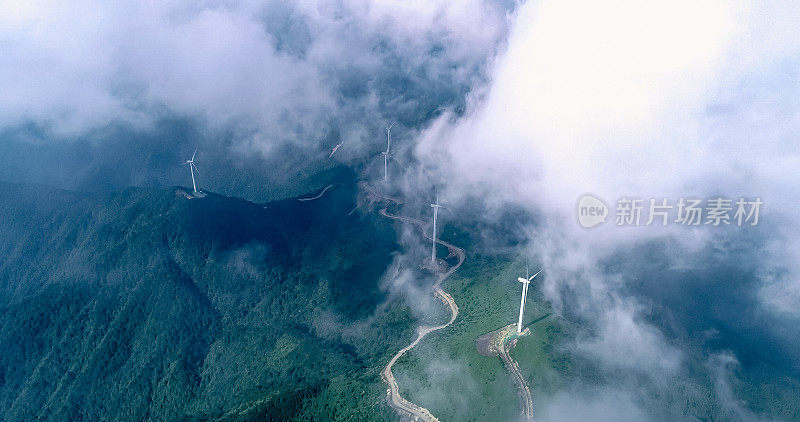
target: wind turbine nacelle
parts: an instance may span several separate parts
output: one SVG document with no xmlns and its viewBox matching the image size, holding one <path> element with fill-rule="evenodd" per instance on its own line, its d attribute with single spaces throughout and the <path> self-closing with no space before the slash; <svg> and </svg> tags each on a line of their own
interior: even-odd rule
<svg viewBox="0 0 800 422">
<path fill-rule="evenodd" d="M 522 277 L 518 277 L 518 281 L 522 283 L 528 283 L 531 281 L 527 279 Z"/>
</svg>

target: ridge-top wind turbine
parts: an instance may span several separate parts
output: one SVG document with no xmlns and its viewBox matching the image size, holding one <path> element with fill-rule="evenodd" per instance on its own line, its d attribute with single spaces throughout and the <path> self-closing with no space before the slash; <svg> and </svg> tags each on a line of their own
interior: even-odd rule
<svg viewBox="0 0 800 422">
<path fill-rule="evenodd" d="M 432 256 L 431 254 L 432 261 L 435 265 L 436 259 L 436 233 L 437 219 L 438 209 L 442 207 L 439 203 L 439 198 L 437 193 L 436 198 L 436 204 L 429 204 L 433 209 L 433 219 L 432 242 Z"/>
<path fill-rule="evenodd" d="M 386 151 L 381 153 L 384 157 L 384 182 L 388 181 L 388 171 L 387 167 L 388 163 L 388 159 L 390 151 L 390 131 L 396 122 L 393 122 L 390 126 L 386 128 L 387 134 L 387 146 Z"/>
<path fill-rule="evenodd" d="M 539 274 L 540 274 L 542 270 L 533 275 L 528 277 L 529 272 L 527 262 L 526 263 L 526 278 L 518 277 L 519 282 L 523 283 L 523 288 L 520 309 L 518 322 L 517 327 L 517 332 L 520 333 L 522 332 L 522 325 L 524 309 L 528 288 L 530 281 Z"/>
<path fill-rule="evenodd" d="M 194 172 L 198 170 L 195 164 L 194 165 L 194 160 L 197 150 L 196 148 L 191 158 L 185 162 L 180 165 L 188 165 L 190 169 L 192 180 L 194 193 L 198 193 L 198 191 L 196 185 Z M 199 175 L 199 170 L 198 173 Z"/>
</svg>

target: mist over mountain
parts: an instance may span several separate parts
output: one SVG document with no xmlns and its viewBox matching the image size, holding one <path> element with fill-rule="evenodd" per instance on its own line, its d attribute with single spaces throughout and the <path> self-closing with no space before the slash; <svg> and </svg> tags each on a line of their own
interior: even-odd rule
<svg viewBox="0 0 800 422">
<path fill-rule="evenodd" d="M 445 323 L 452 302 L 430 290 L 439 281 L 460 313 L 398 357 L 394 372 L 400 395 L 441 420 L 518 420 L 514 377 L 538 420 L 800 420 L 800 199 L 800 150 L 800 5 L 718 0 L 689 1 L 471 0 L 180 1 L 148 4 L 88 0 L 59 4 L 36 1 L 9 1 L 0 12 L 0 317 L 0 420 L 105 420 L 246 419 L 301 420 L 392 420 L 407 414 L 392 405 L 392 387 L 381 370 L 424 330 Z M 682 225 L 677 217 L 679 199 L 756 199 L 762 203 L 758 224 Z M 476 352 L 475 339 L 514 322 L 522 307 L 531 335 L 512 339 L 511 364 Z M 592 228 L 581 226 L 576 204 L 586 194 L 609 208 L 604 223 Z M 643 201 L 642 224 L 618 224 L 613 208 L 626 198 Z M 665 225 L 645 223 L 647 211 L 662 199 L 673 205 Z M 543 272 L 530 286 L 528 309 L 521 306 L 518 278 L 534 268 Z M 431 243 L 433 204 L 438 203 L 437 239 L 450 245 Z M 196 152 L 196 175 L 181 165 Z M 186 188 L 195 176 L 201 194 Z"/>
<path fill-rule="evenodd" d="M 424 2 L 412 7 L 399 2 L 375 3 L 358 0 L 306 2 L 179 2 L 146 6 L 133 3 L 115 6 L 100 2 L 84 2 L 52 8 L 35 2 L 20 8 L 0 30 L 0 39 L 12 47 L 0 69 L 0 88 L 6 95 L 0 111 L 0 177 L 5 180 L 48 184 L 68 189 L 91 190 L 116 189 L 130 185 L 161 186 L 185 182 L 185 172 L 178 165 L 198 149 L 204 185 L 215 191 L 259 201 L 298 195 L 305 191 L 272 192 L 269 187 L 304 183 L 308 177 L 340 163 L 360 167 L 386 147 L 381 138 L 385 127 L 396 121 L 394 137 L 398 147 L 445 110 L 464 110 L 467 93 L 487 81 L 486 67 L 501 46 L 512 2 Z M 342 142 L 342 148 L 329 160 L 331 149 Z"/>
</svg>

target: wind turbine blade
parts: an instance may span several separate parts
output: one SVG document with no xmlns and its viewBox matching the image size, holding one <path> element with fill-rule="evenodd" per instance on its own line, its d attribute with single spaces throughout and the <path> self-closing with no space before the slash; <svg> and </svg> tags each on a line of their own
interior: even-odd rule
<svg viewBox="0 0 800 422">
<path fill-rule="evenodd" d="M 199 171 L 197 167 L 194 163 L 191 163 L 191 164 L 195 171 L 199 176 Z"/>
<path fill-rule="evenodd" d="M 391 152 L 391 155 L 398 155 L 403 153 L 410 148 L 407 146 L 399 149 L 397 149 Z"/>
<path fill-rule="evenodd" d="M 194 161 L 195 156 L 197 151 L 197 150 L 196 148 L 192 156 L 191 161 Z"/>
<path fill-rule="evenodd" d="M 387 130 L 389 130 L 393 127 L 396 122 L 397 121 L 393 122 L 392 123 L 388 128 L 387 126 Z"/>
<path fill-rule="evenodd" d="M 389 157 L 396 162 L 403 168 L 405 169 L 406 167 L 407 166 L 392 155 L 390 153 Z"/>
<path fill-rule="evenodd" d="M 541 270 L 532 276 L 530 276 L 529 280 L 531 280 L 535 277 L 540 274 L 542 270 Z"/>
</svg>

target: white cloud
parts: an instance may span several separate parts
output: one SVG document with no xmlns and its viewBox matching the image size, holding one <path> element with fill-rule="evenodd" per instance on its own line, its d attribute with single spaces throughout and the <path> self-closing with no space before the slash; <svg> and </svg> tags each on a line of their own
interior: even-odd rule
<svg viewBox="0 0 800 422">
<path fill-rule="evenodd" d="M 537 418 L 546 421 L 563 421 L 567 422 L 592 420 L 600 422 L 609 421 L 621 422 L 626 421 L 639 421 L 648 420 L 645 411 L 638 406 L 628 392 L 621 390 L 602 390 L 590 393 L 584 393 L 562 392 L 547 399 Z"/>
<path fill-rule="evenodd" d="M 588 230 L 577 226 L 575 208 L 579 195 L 589 192 L 611 201 L 626 195 L 673 198 L 719 194 L 763 198 L 762 219 L 793 233 L 800 230 L 795 192 L 800 189 L 799 157 L 795 139 L 800 130 L 800 46 L 796 24 L 800 16 L 798 6 L 784 3 L 763 8 L 753 2 L 701 1 L 641 2 L 633 1 L 591 2 L 544 0 L 525 4 L 520 10 L 504 57 L 498 60 L 489 89 L 476 97 L 466 117 L 453 121 L 453 116 L 444 116 L 420 136 L 415 156 L 439 172 L 439 180 L 445 180 L 450 202 L 484 197 L 490 209 L 510 204 L 544 212 L 542 227 L 531 233 L 532 244 L 548 273 L 543 290 L 559 309 L 571 305 L 570 311 L 596 321 L 595 337 L 581 339 L 578 347 L 612 367 L 629 365 L 644 368 L 656 377 L 673 372 L 683 357 L 644 316 L 646 308 L 624 292 L 621 283 L 605 274 L 600 263 L 620 248 L 645 240 L 675 235 L 686 252 L 704 250 L 717 232 L 704 228 L 689 231 L 672 225 L 666 229 L 604 227 Z M 796 314 L 800 271 L 796 240 L 776 235 L 771 241 L 772 251 L 791 251 L 758 258 L 765 281 L 764 305 Z M 660 354 L 665 365 L 646 364 Z M 565 290 L 577 295 L 566 303 Z"/>
<path fill-rule="evenodd" d="M 621 231 L 612 227 L 590 232 L 572 230 L 576 200 L 581 193 L 592 192 L 611 200 L 627 195 L 670 197 L 726 193 L 763 196 L 772 211 L 791 215 L 788 205 L 798 203 L 789 192 L 800 184 L 797 173 L 788 171 L 799 163 L 792 136 L 799 127 L 798 74 L 791 65 L 798 63 L 797 29 L 784 25 L 786 43 L 778 43 L 779 37 L 765 34 L 767 22 L 788 20 L 778 12 L 798 14 L 796 8 L 764 11 L 740 2 L 669 2 L 647 3 L 625 1 L 597 4 L 569 1 L 543 1 L 526 4 L 520 11 L 505 57 L 499 61 L 485 101 L 477 103 L 468 116 L 451 126 L 444 117 L 422 135 L 416 156 L 441 171 L 453 198 L 484 189 L 497 204 L 513 202 L 544 209 L 575 236 L 620 242 L 653 235 L 649 230 Z"/>
<path fill-rule="evenodd" d="M 241 147 L 265 151 L 282 142 L 297 142 L 307 145 L 321 138 L 320 127 L 338 117 L 345 133 L 358 133 L 366 118 L 383 118 L 375 97 L 384 87 L 369 85 L 388 69 L 417 73 L 418 80 L 455 86 L 468 84 L 495 50 L 506 31 L 505 12 L 491 1 L 475 0 L 462 3 L 434 2 L 302 1 L 295 2 L 263 1 L 235 4 L 223 1 L 148 3 L 81 1 L 64 3 L 41 1 L 7 3 L 0 12 L 0 44 L 4 57 L 0 64 L 0 129 L 31 123 L 47 126 L 56 136 L 77 136 L 113 122 L 124 122 L 142 128 L 164 114 L 201 118 L 211 130 L 234 127 Z M 338 85 L 350 75 L 365 75 L 356 81 L 367 96 L 355 98 L 341 97 Z M 377 42 L 386 39 L 387 43 L 381 51 Z"/>
</svg>

